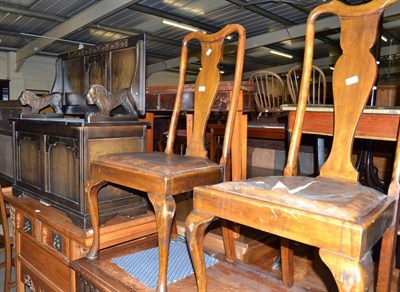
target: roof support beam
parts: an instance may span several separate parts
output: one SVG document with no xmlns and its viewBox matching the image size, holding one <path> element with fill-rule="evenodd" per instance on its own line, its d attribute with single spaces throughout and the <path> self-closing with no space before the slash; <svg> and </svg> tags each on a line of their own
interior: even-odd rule
<svg viewBox="0 0 400 292">
<path fill-rule="evenodd" d="M 272 32 L 267 33 L 252 37 L 247 38 L 246 43 L 246 49 L 250 49 L 262 46 L 266 46 L 293 38 L 304 37 L 306 29 L 306 24 L 299 24 L 278 31 Z M 178 57 L 172 59 L 149 65 L 147 68 L 147 72 L 149 75 L 156 72 L 166 70 L 174 67 L 178 67 L 180 62 L 180 58 Z M 331 29 L 339 28 L 340 26 L 338 17 L 332 16 L 317 20 L 316 25 L 316 32 Z M 389 7 L 385 12 L 385 16 L 399 15 L 400 7 L 400 2 L 398 1 Z M 385 23 L 384 25 L 389 25 L 389 23 Z"/>
<path fill-rule="evenodd" d="M 93 5 L 75 16 L 67 20 L 49 31 L 45 34 L 43 36 L 57 39 L 62 38 L 98 20 L 106 17 L 115 12 L 135 3 L 140 0 L 126 0 L 110 1 L 102 0 Z M 54 42 L 56 40 L 42 38 L 38 38 L 29 44 L 23 47 L 16 52 L 16 70 L 19 71 L 26 59 L 39 52 Z"/>
<path fill-rule="evenodd" d="M 295 24 L 293 22 L 283 18 L 259 7 L 255 5 L 249 5 L 247 2 L 239 0 L 226 0 L 229 2 L 240 7 L 248 10 L 252 12 L 260 15 L 275 21 L 281 24 L 286 25 L 291 25 Z"/>
<path fill-rule="evenodd" d="M 63 22 L 67 20 L 67 19 L 68 18 L 44 12 L 40 12 L 28 9 L 6 4 L 0 4 L 0 11 L 2 12 L 25 16 L 30 17 L 43 19 L 58 22 Z"/>
</svg>

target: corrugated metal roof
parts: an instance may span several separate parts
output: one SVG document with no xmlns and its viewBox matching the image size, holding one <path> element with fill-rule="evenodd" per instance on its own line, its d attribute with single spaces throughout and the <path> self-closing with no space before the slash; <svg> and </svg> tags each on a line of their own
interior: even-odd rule
<svg viewBox="0 0 400 292">
<path fill-rule="evenodd" d="M 142 0 L 132 1 L 132 5 L 122 8 L 106 17 L 101 17 L 93 23 L 86 24 L 79 30 L 68 33 L 63 37 L 63 41 L 57 41 L 43 49 L 45 53 L 58 54 L 78 48 L 77 42 L 97 44 L 120 38 L 130 34 L 144 33 L 148 34 L 147 51 L 147 63 L 152 64 L 179 57 L 181 40 L 188 32 L 184 30 L 166 25 L 161 20 L 169 19 L 207 30 L 209 32 L 216 31 L 229 23 L 238 23 L 244 26 L 248 37 L 253 37 L 274 32 L 286 33 L 291 26 L 304 24 L 311 9 L 324 2 L 323 0 L 313 0 L 309 1 L 277 0 L 263 1 L 257 0 Z M 9 0 L 0 2 L 0 48 L 17 50 L 36 39 L 32 36 L 22 35 L 25 33 L 42 36 L 65 21 L 98 3 L 98 0 Z M 245 63 L 245 71 L 273 68 L 284 66 L 301 62 L 303 55 L 304 37 L 297 37 L 290 40 L 284 40 L 272 43 L 260 43 L 258 48 L 247 51 Z M 396 60 L 400 59 L 400 10 L 383 19 L 384 33 L 392 42 L 392 53 Z M 330 31 L 319 36 L 316 40 L 315 57 L 324 58 L 339 50 L 337 39 L 337 31 Z M 270 54 L 269 49 L 280 50 L 293 56 L 293 60 Z M 350 0 L 350 4 L 361 4 L 364 0 Z M 227 57 L 224 64 L 228 69 L 231 65 Z M 388 51 L 389 42 L 381 44 Z M 254 1 L 259 4 L 253 6 Z M 252 40 L 253 47 L 256 42 Z M 74 43 L 65 42 L 69 40 Z"/>
</svg>

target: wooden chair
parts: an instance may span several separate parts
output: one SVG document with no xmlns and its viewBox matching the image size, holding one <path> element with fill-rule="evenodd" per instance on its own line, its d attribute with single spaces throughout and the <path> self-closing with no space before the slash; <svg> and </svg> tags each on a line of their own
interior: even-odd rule
<svg viewBox="0 0 400 292">
<path fill-rule="evenodd" d="M 8 188 L 0 189 L 0 211 L 1 215 L 0 221 L 1 227 L 0 242 L 3 247 L 5 254 L 5 262 L 1 263 L 0 267 L 5 268 L 4 281 L 4 291 L 10 291 L 11 287 L 15 287 L 15 282 L 16 281 L 12 282 L 11 277 L 13 263 L 12 252 L 13 249 L 12 240 L 8 224 L 8 215 L 4 199 L 3 189 L 5 193 L 6 192 L 11 192 L 11 187 Z"/>
<path fill-rule="evenodd" d="M 352 145 L 357 124 L 377 75 L 377 64 L 370 50 L 377 38 L 378 23 L 384 9 L 396 0 L 377 0 L 358 6 L 348 6 L 336 0 L 320 6 L 312 11 L 307 21 L 307 27 L 304 64 L 301 87 L 294 128 L 286 165 L 283 176 L 261 177 L 240 181 L 222 183 L 215 185 L 195 187 L 194 192 L 194 207 L 186 222 L 187 239 L 195 269 L 199 291 L 205 291 L 207 286 L 202 244 L 205 228 L 215 216 L 242 224 L 283 237 L 281 250 L 283 283 L 287 287 L 293 286 L 293 253 L 289 246 L 289 239 L 318 247 L 320 256 L 331 271 L 340 291 L 367 291 L 371 284 L 373 267 L 371 253 L 371 249 L 379 239 L 383 237 L 378 275 L 378 291 L 390 291 L 390 283 L 399 217 L 397 211 L 400 186 L 400 144 L 398 138 L 392 181 L 387 195 L 358 183 L 358 174 L 351 162 Z M 312 66 L 315 20 L 323 13 L 332 13 L 339 17 L 341 24 L 341 36 L 340 43 L 344 52 L 337 62 L 333 73 L 334 118 L 334 135 L 331 153 L 321 170 L 319 177 L 314 178 L 297 176 L 297 163 Z M 228 241 L 224 246 L 232 249 L 226 253 L 234 256 L 234 243 L 231 236 L 223 239 Z"/>
<path fill-rule="evenodd" d="M 313 105 L 322 105 L 326 103 L 326 88 L 327 86 L 326 81 L 326 77 L 324 73 L 320 68 L 314 65 L 312 67 L 310 83 L 310 87 L 308 99 L 308 104 Z M 293 104 L 297 104 L 300 91 L 300 82 L 302 74 L 302 65 L 298 65 L 293 67 L 288 71 L 287 78 L 287 85 L 290 96 L 292 100 Z"/>
<path fill-rule="evenodd" d="M 307 105 L 324 105 L 326 102 L 326 86 L 327 88 L 325 73 L 318 67 L 312 64 L 309 92 L 307 100 Z M 287 85 L 290 96 L 293 104 L 297 104 L 300 91 L 300 82 L 302 74 L 303 65 L 298 65 L 293 67 L 288 71 L 287 78 Z M 314 172 L 316 176 L 319 172 L 319 171 L 325 160 L 325 139 L 322 137 L 316 137 L 316 144 L 314 150 Z"/>
<path fill-rule="evenodd" d="M 258 71 L 252 74 L 249 80 L 254 84 L 255 89 L 254 100 L 255 98 L 256 109 L 259 113 L 259 117 L 263 113 L 268 113 L 279 112 L 280 105 L 284 102 L 285 96 L 285 86 L 283 81 L 281 77 L 275 73 L 270 71 L 265 71 L 261 70 L 263 71 Z"/>
<path fill-rule="evenodd" d="M 172 115 L 167 144 L 165 152 L 112 154 L 100 157 L 90 165 L 90 179 L 86 184 L 87 201 L 93 227 L 93 244 L 87 256 L 88 259 L 96 259 L 100 245 L 100 237 L 97 193 L 102 186 L 109 182 L 146 192 L 154 208 L 157 226 L 160 259 L 158 285 L 158 291 L 167 291 L 166 281 L 168 253 L 171 231 L 171 227 L 176 208 L 173 196 L 182 193 L 190 191 L 197 185 L 211 184 L 223 181 L 224 176 L 228 176 L 226 168 L 232 139 L 233 129 L 238 102 L 243 66 L 245 43 L 245 32 L 242 26 L 235 24 L 227 26 L 216 33 L 208 35 L 201 32 L 190 33 L 183 39 L 179 77 L 179 81 L 174 109 Z M 236 62 L 233 90 L 227 121 L 223 153 L 219 164 L 211 162 L 207 157 L 204 139 L 207 123 L 220 81 L 220 72 L 217 68 L 223 54 L 223 46 L 225 38 L 236 32 L 238 36 Z M 173 147 L 180 110 L 187 66 L 188 43 L 193 40 L 201 42 L 201 63 L 203 70 L 199 72 L 196 83 L 196 89 L 194 99 L 194 109 L 192 131 L 188 132 L 188 145 L 184 156 L 173 153 Z"/>
</svg>

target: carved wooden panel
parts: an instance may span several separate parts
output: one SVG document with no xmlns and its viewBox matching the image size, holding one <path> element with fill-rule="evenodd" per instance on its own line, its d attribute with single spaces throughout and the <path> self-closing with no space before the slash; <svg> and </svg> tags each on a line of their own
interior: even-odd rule
<svg viewBox="0 0 400 292">
<path fill-rule="evenodd" d="M 79 176 L 75 175 L 79 172 L 79 150 L 76 139 L 71 139 L 51 137 L 49 141 L 48 149 L 46 155 L 48 158 L 48 180 L 46 184 L 46 191 L 47 191 L 56 195 L 76 202 L 79 194 Z M 52 140 L 58 140 L 53 142 Z"/>
<path fill-rule="evenodd" d="M 58 88 L 54 91 L 62 92 L 63 91 L 65 99 L 63 102 L 65 104 L 83 104 L 84 100 L 82 100 L 82 94 L 85 88 L 82 80 L 84 80 L 84 70 L 83 72 L 84 64 L 84 59 L 74 59 L 68 61 L 63 64 L 64 83 L 62 88 Z M 81 70 L 77 70 L 77 68 L 82 68 Z"/>
<path fill-rule="evenodd" d="M 110 88 L 112 93 L 116 93 L 121 90 L 129 87 L 133 76 L 135 72 L 134 73 L 135 67 L 131 65 L 137 63 L 136 56 L 136 52 L 130 49 L 126 49 L 118 51 L 118 54 L 112 54 L 111 65 L 111 75 L 114 78 L 110 79 L 110 83 L 111 81 Z"/>
<path fill-rule="evenodd" d="M 90 85 L 96 84 L 105 85 L 107 81 L 106 68 L 106 54 L 100 54 L 98 55 L 90 56 L 85 58 L 85 74 L 84 91 L 82 92 L 86 92 L 90 89 Z"/>
<path fill-rule="evenodd" d="M 38 135 L 26 134 L 19 134 L 17 142 L 17 162 L 19 166 L 17 174 L 18 179 L 22 180 L 27 183 L 38 188 L 42 187 L 41 186 L 41 163 L 40 138 Z"/>
<path fill-rule="evenodd" d="M 95 112 L 98 108 L 94 106 L 89 106 L 86 102 L 86 95 L 90 88 L 90 86 L 95 84 L 104 86 L 107 90 L 115 94 L 126 88 L 130 91 L 140 113 L 144 115 L 145 109 L 145 39 L 144 35 L 138 35 L 99 45 L 70 52 L 60 55 L 57 63 L 56 78 L 51 92 L 60 92 L 63 97 L 64 113 L 70 115 L 80 115 L 82 116 L 88 112 Z"/>
</svg>

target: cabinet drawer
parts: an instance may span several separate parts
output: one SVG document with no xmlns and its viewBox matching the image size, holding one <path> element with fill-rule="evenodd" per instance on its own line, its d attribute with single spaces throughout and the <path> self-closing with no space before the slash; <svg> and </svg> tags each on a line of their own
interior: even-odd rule
<svg viewBox="0 0 400 292">
<path fill-rule="evenodd" d="M 33 241 L 32 239 L 25 235 L 20 233 L 20 248 L 21 252 L 19 260 L 23 263 L 28 263 L 31 268 L 35 273 L 37 275 L 47 283 L 51 282 L 47 279 L 51 279 L 52 283 L 62 291 L 70 291 L 70 273 L 72 272 L 69 268 L 67 263 L 60 258 L 54 255 L 48 251 L 42 246 L 37 242 Z"/>
<path fill-rule="evenodd" d="M 63 289 L 57 288 L 41 278 L 36 272 L 34 268 L 33 270 L 23 263 L 21 263 L 21 274 L 22 280 L 26 286 L 28 286 L 31 290 L 32 291 L 41 291 L 45 292 L 50 291 L 63 291 Z"/>
</svg>

